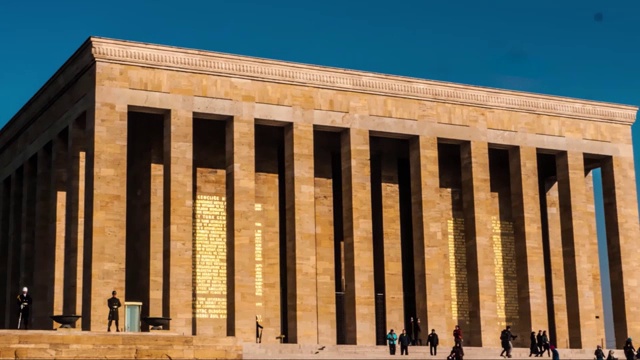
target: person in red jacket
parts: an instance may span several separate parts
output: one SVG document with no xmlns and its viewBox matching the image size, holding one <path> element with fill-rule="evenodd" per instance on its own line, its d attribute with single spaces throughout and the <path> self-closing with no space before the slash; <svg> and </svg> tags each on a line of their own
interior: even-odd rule
<svg viewBox="0 0 640 360">
<path fill-rule="evenodd" d="M 462 331 L 459 325 L 456 325 L 454 331 L 453 329 L 454 344 L 459 344 L 460 347 L 462 347 L 463 338 L 462 335 Z"/>
</svg>

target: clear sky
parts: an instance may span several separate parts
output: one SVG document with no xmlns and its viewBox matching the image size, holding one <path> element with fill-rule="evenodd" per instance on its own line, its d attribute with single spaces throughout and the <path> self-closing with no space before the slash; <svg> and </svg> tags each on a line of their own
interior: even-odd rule
<svg viewBox="0 0 640 360">
<path fill-rule="evenodd" d="M 636 0 L 579 0 L 493 1 L 457 0 L 387 1 L 371 0 L 277 1 L 243 0 L 223 1 L 111 0 L 102 2 L 70 0 L 57 1 L 45 0 L 16 1 L 0 0 L 0 125 L 4 125 L 89 35 L 117 38 L 393 74 L 636 105 L 640 104 L 640 2 Z M 635 153 L 638 160 L 639 127 L 633 126 Z M 602 211 L 598 211 L 599 236 L 603 238 Z"/>
</svg>

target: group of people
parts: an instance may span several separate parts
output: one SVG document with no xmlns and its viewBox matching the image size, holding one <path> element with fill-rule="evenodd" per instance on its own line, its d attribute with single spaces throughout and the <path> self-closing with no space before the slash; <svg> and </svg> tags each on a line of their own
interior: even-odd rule
<svg viewBox="0 0 640 360">
<path fill-rule="evenodd" d="M 392 328 L 386 336 L 389 347 L 390 355 L 395 355 L 396 351 L 396 345 L 400 343 L 401 355 L 408 355 L 408 351 L 409 345 L 422 345 L 422 340 L 419 336 L 419 332 L 414 332 L 415 336 L 411 337 L 404 328 L 399 337 Z M 427 338 L 427 345 L 430 346 L 430 351 L 431 355 L 437 355 L 437 348 L 439 344 L 439 337 L 433 328 Z"/>
<path fill-rule="evenodd" d="M 531 332 L 531 348 L 530 355 L 541 356 L 546 352 L 548 352 L 549 357 L 553 356 L 553 360 L 559 360 L 559 354 L 556 348 L 550 344 L 546 331 L 539 330 L 538 334 Z M 396 351 L 396 344 L 400 344 L 401 351 L 401 355 L 408 355 L 408 350 L 409 344 L 422 344 L 418 336 L 411 338 L 404 328 L 399 337 L 392 328 L 386 337 L 389 347 L 390 355 L 395 355 Z M 460 326 L 456 325 L 452 333 L 454 342 L 454 346 L 446 359 L 450 360 L 463 360 L 464 355 L 463 340 L 463 334 Z M 518 337 L 511 332 L 511 327 L 507 326 L 500 334 L 501 345 L 503 350 L 499 356 L 509 358 L 513 357 L 511 353 L 513 348 L 512 341 Z M 436 357 L 439 343 L 439 337 L 433 328 L 427 338 L 427 343 L 430 347 L 430 354 Z M 613 359 L 607 358 L 607 360 L 615 360 Z"/>
<path fill-rule="evenodd" d="M 17 328 L 28 330 L 31 309 L 33 301 L 32 298 L 28 292 L 28 288 L 24 287 L 21 294 L 16 297 L 19 319 Z M 122 305 L 120 301 L 116 296 L 117 294 L 115 290 L 112 293 L 112 297 L 107 300 L 107 305 L 109 309 L 108 318 L 108 327 L 107 332 L 111 331 L 112 322 L 115 322 L 116 330 L 118 332 L 120 331 L 119 322 L 119 309 Z"/>
<path fill-rule="evenodd" d="M 422 340 L 419 335 L 420 334 L 419 325 L 420 321 L 419 319 L 414 323 L 418 325 L 418 331 L 414 325 L 413 318 L 411 318 L 410 322 L 413 328 L 413 332 L 414 336 L 412 337 L 407 333 L 406 329 L 403 329 L 399 337 L 392 328 L 386 336 L 386 340 L 388 344 L 390 355 L 395 355 L 397 343 L 400 345 L 401 355 L 408 355 L 409 345 L 422 345 Z M 453 333 L 455 345 L 448 359 L 459 359 L 461 360 L 464 355 L 462 344 L 462 331 L 457 324 Z M 436 356 L 439 343 L 439 336 L 433 328 L 427 337 L 426 345 L 430 346 L 430 352 L 431 356 Z"/>
<path fill-rule="evenodd" d="M 529 358 L 533 355 L 537 357 L 543 356 L 545 352 L 551 357 L 551 347 L 547 334 L 546 330 L 539 330 L 537 334 L 533 331 L 530 336 L 530 351 Z"/>
</svg>

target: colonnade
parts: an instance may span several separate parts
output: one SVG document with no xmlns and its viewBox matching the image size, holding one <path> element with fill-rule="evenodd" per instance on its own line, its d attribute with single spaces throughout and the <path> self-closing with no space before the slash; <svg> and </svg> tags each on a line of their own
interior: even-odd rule
<svg viewBox="0 0 640 360">
<path fill-rule="evenodd" d="M 359 128 L 315 128 L 311 122 L 287 123 L 256 121 L 253 103 L 238 103 L 237 115 L 226 117 L 193 113 L 183 110 L 152 111 L 161 129 L 150 148 L 147 216 L 139 224 L 132 213 L 132 167 L 131 109 L 125 104 L 95 104 L 0 181 L 0 263 L 7 276 L 0 278 L 0 305 L 6 329 L 18 321 L 12 299 L 22 286 L 29 286 L 35 299 L 34 327 L 51 328 L 50 314 L 81 314 L 84 330 L 103 330 L 106 321 L 105 300 L 114 288 L 126 299 L 131 285 L 148 304 L 147 315 L 171 317 L 172 332 L 206 334 L 214 329 L 247 341 L 254 340 L 256 315 L 271 313 L 270 325 L 285 333 L 289 342 L 376 344 L 376 330 L 406 326 L 408 313 L 423 320 L 423 331 L 435 327 L 445 339 L 455 324 L 464 324 L 470 345 L 493 347 L 503 324 L 512 323 L 523 338 L 530 330 L 550 329 L 558 346 L 581 348 L 596 345 L 604 335 L 591 168 L 602 168 L 607 240 L 617 344 L 638 329 L 631 318 L 637 311 L 636 274 L 626 271 L 639 230 L 633 158 L 510 146 L 415 135 L 393 140 L 400 150 L 389 160 L 388 148 L 371 144 L 387 136 Z M 195 120 L 216 122 L 224 142 L 214 176 L 224 182 L 220 196 L 225 198 L 224 252 L 225 315 L 209 323 L 198 316 L 195 236 L 198 173 L 196 141 Z M 270 171 L 261 170 L 263 155 L 257 148 L 259 126 L 282 129 L 272 195 L 258 179 Z M 267 211 L 272 204 L 279 232 L 272 236 L 256 204 Z M 126 267 L 143 259 L 146 279 L 140 279 Z M 330 152 L 316 143 L 321 135 L 336 144 Z M 131 255 L 140 240 L 147 255 Z M 147 239 L 131 239 L 144 227 Z M 270 296 L 281 300 L 268 311 Z M 404 282 L 410 262 L 412 284 Z M 388 181 L 386 160 L 393 166 Z M 326 164 L 328 176 L 318 175 Z"/>
</svg>

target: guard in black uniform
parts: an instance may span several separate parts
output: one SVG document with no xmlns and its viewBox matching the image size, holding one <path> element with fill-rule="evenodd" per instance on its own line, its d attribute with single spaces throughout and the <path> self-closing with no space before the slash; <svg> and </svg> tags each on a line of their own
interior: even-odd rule
<svg viewBox="0 0 640 360">
<path fill-rule="evenodd" d="M 30 310 L 32 303 L 32 299 L 28 292 L 28 288 L 24 286 L 22 294 L 19 294 L 16 298 L 19 314 L 18 328 L 19 330 L 23 324 L 26 331 L 29 323 Z"/>
<path fill-rule="evenodd" d="M 112 326 L 112 321 L 115 321 L 116 328 L 116 332 L 119 332 L 119 313 L 118 309 L 122 306 L 120 300 L 116 297 L 116 293 L 115 289 L 112 293 L 112 297 L 107 300 L 107 304 L 109 308 L 108 323 L 108 332 L 110 332 L 111 324 Z"/>
</svg>

